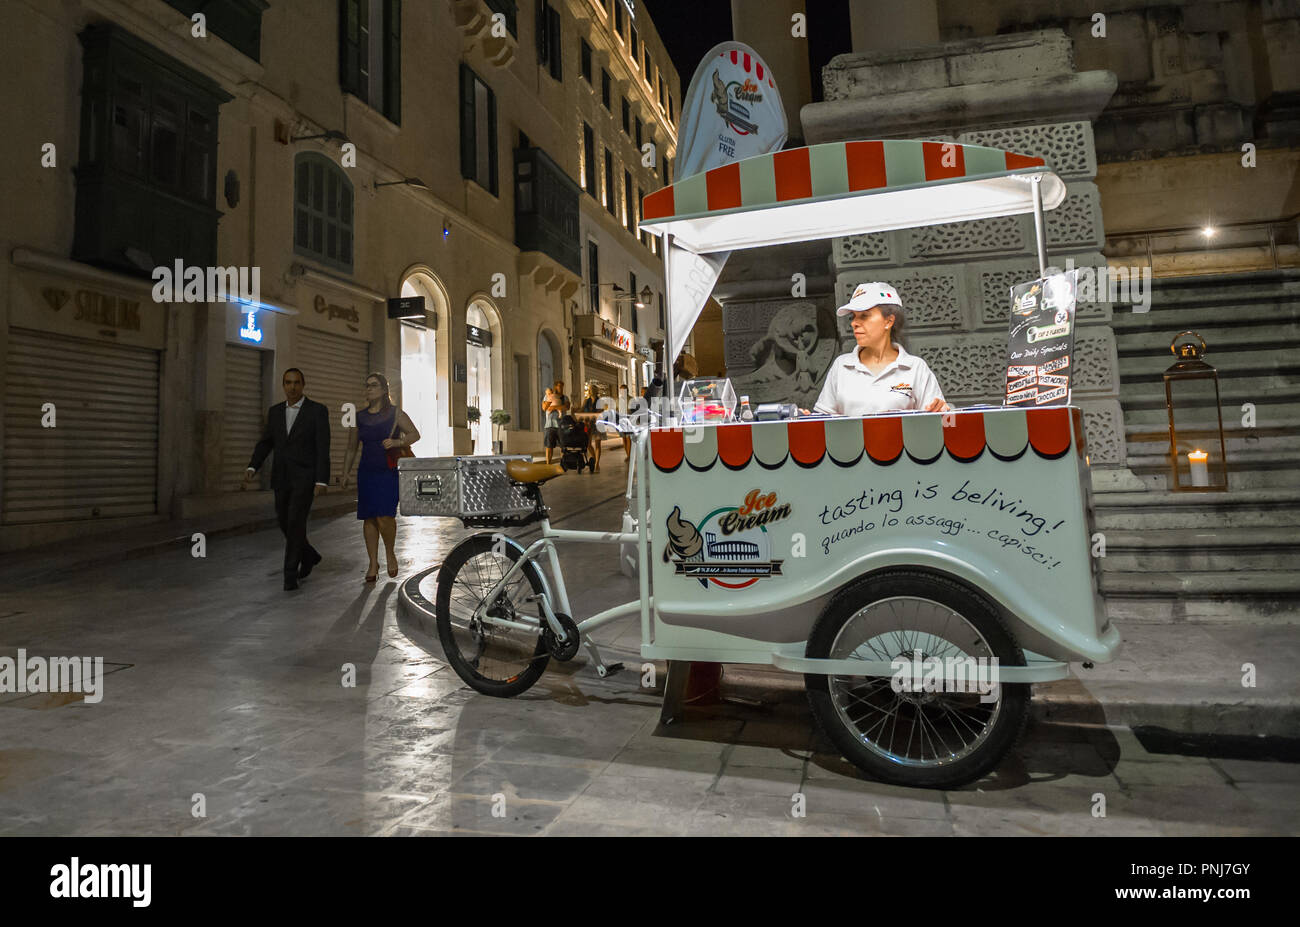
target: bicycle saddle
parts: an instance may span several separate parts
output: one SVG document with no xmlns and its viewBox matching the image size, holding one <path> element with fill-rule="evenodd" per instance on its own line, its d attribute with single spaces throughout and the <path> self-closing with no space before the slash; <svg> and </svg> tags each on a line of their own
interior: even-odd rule
<svg viewBox="0 0 1300 927">
<path fill-rule="evenodd" d="M 565 471 L 562 465 L 539 463 L 511 460 L 506 463 L 506 472 L 509 478 L 519 483 L 528 484 L 540 484 L 559 476 L 564 475 Z"/>
</svg>

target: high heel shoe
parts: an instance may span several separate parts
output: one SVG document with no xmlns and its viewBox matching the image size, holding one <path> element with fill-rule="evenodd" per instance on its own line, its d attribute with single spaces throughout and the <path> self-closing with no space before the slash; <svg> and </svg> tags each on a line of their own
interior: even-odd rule
<svg viewBox="0 0 1300 927">
<path fill-rule="evenodd" d="M 387 565 L 387 573 L 389 577 L 394 578 L 398 576 L 399 569 L 396 563 L 396 557 L 395 559 L 386 561 Z"/>
<path fill-rule="evenodd" d="M 369 584 L 375 583 L 377 580 L 377 571 L 378 569 L 376 565 L 376 571 L 373 573 L 368 572 L 365 576 L 365 582 Z"/>
</svg>

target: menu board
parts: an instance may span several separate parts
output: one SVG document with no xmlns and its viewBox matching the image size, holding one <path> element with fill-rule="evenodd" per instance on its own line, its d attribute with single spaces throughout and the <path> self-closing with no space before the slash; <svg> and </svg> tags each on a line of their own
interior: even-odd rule
<svg viewBox="0 0 1300 927">
<path fill-rule="evenodd" d="M 1004 405 L 1037 407 L 1068 404 L 1072 372 L 1078 270 L 1067 272 L 1015 285 L 1011 289 L 1011 309 L 1004 400 Z"/>
</svg>

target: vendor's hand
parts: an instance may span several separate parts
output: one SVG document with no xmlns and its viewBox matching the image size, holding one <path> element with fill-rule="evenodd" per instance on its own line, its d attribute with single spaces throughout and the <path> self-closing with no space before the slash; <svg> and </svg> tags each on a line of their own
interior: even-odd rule
<svg viewBox="0 0 1300 927">
<path fill-rule="evenodd" d="M 319 484 L 315 486 L 315 495 L 318 496 L 325 494 L 329 488 L 323 484 Z"/>
<path fill-rule="evenodd" d="M 382 441 L 382 446 L 386 449 L 390 449 L 402 446 L 402 444 L 399 440 L 392 438 L 387 438 Z"/>
<path fill-rule="evenodd" d="M 809 415 L 813 414 L 811 411 L 805 408 L 799 408 L 798 410 L 800 415 Z"/>
<path fill-rule="evenodd" d="M 339 486 L 341 490 L 346 491 L 348 487 L 350 480 L 350 476 L 344 475 L 340 480 Z"/>
<path fill-rule="evenodd" d="M 941 398 L 935 397 L 926 405 L 923 411 L 928 412 L 944 412 L 951 411 L 952 407 Z"/>
<path fill-rule="evenodd" d="M 256 477 L 256 473 L 251 470 L 246 470 L 239 487 L 241 491 L 248 489 L 252 484 Z"/>
</svg>

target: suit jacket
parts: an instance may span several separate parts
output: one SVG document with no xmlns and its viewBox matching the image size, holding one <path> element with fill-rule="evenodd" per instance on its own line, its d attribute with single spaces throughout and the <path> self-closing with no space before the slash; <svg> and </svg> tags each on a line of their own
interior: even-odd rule
<svg viewBox="0 0 1300 927">
<path fill-rule="evenodd" d="M 262 437 L 256 445 L 248 466 L 256 472 L 269 454 L 274 451 L 270 485 L 276 490 L 318 483 L 328 483 L 330 479 L 330 459 L 329 454 L 330 432 L 327 406 L 304 397 L 291 431 L 286 431 L 286 401 L 269 407 Z"/>
</svg>

